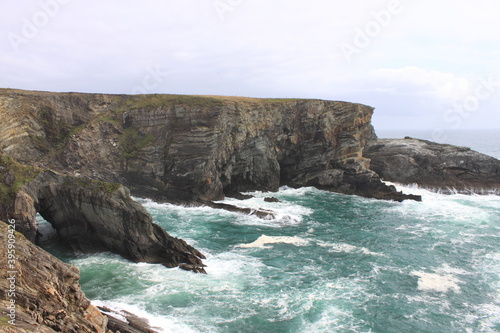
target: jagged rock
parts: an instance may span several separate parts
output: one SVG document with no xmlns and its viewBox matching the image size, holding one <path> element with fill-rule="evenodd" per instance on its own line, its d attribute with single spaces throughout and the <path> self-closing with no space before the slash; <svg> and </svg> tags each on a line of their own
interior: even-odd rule
<svg viewBox="0 0 500 333">
<path fill-rule="evenodd" d="M 122 310 L 120 311 L 115 311 L 109 308 L 105 307 L 98 307 L 98 309 L 102 311 L 102 313 L 108 317 L 108 321 L 107 328 L 113 332 L 128 333 L 157 333 L 158 331 L 152 328 L 149 324 L 148 320 L 137 316 L 127 311 Z M 126 321 L 117 318 L 124 317 Z"/>
<path fill-rule="evenodd" d="M 274 197 L 265 197 L 264 200 L 266 202 L 280 202 L 280 200 Z"/>
<path fill-rule="evenodd" d="M 160 263 L 168 267 L 176 267 L 180 265 L 196 272 L 204 272 L 203 255 L 195 249 L 182 240 L 171 236 L 160 227 L 153 223 L 152 219 L 143 206 L 131 199 L 128 189 L 119 184 L 106 183 L 82 177 L 65 176 L 49 170 L 39 170 L 37 175 L 31 178 L 13 194 L 10 195 L 11 200 L 0 204 L 0 219 L 15 219 L 19 230 L 29 237 L 31 241 L 35 241 L 37 232 L 36 213 L 40 213 L 56 229 L 62 243 L 73 250 L 84 252 L 110 251 L 137 262 Z M 11 163 L 10 168 L 16 167 L 21 170 L 21 166 Z"/>
<path fill-rule="evenodd" d="M 142 95 L 138 96 L 32 92 L 24 91 L 0 90 L 0 115 L 9 121 L 0 124 L 0 132 L 7 131 L 9 136 L 0 136 L 6 153 L 20 160 L 64 172 L 77 173 L 102 180 L 121 183 L 131 188 L 132 194 L 173 202 L 191 203 L 201 200 L 211 201 L 222 199 L 227 194 L 259 190 L 276 191 L 280 185 L 301 186 L 314 186 L 327 190 L 370 197 L 399 200 L 410 198 L 383 184 L 375 174 L 368 169 L 369 161 L 361 155 L 366 142 L 376 137 L 370 122 L 374 108 L 365 105 L 321 100 L 280 99 L 258 99 L 227 97 L 160 95 Z M 48 148 L 55 143 L 61 148 L 56 151 Z M 14 125 L 24 123 L 23 132 Z"/>
<path fill-rule="evenodd" d="M 405 184 L 417 184 L 423 187 L 446 193 L 455 193 L 500 194 L 500 161 L 494 158 L 474 151 L 468 148 L 442 144 L 407 137 L 403 139 L 379 139 L 369 143 L 364 151 L 364 155 L 371 159 L 371 169 L 378 173 L 384 180 Z"/>
<path fill-rule="evenodd" d="M 0 243 L 5 250 L 7 247 L 9 237 L 15 240 L 13 249 L 15 257 L 12 263 L 7 260 L 7 251 L 3 251 L 2 260 L 0 260 L 0 319 L 0 332 L 34 332 L 51 333 L 55 332 L 76 333 L 106 333 L 107 317 L 103 316 L 97 308 L 93 306 L 80 289 L 79 280 L 79 270 L 75 267 L 64 263 L 28 241 L 21 233 L 9 231 L 7 223 L 0 221 Z M 15 318 L 15 326 L 8 322 Z M 15 222 L 8 225 L 17 225 Z"/>
</svg>

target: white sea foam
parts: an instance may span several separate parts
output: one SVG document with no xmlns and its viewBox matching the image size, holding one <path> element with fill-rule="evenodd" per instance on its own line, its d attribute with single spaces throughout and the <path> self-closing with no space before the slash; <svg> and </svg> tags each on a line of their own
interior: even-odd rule
<svg viewBox="0 0 500 333">
<path fill-rule="evenodd" d="M 421 271 L 412 271 L 411 274 L 415 276 L 419 277 L 418 282 L 418 290 L 425 291 L 429 291 L 446 292 L 452 290 L 457 293 L 460 292 L 460 287 L 458 284 L 463 282 L 457 278 L 453 275 L 449 274 L 439 275 L 441 274 L 423 272 Z"/>
<path fill-rule="evenodd" d="M 297 246 L 301 246 L 309 244 L 309 241 L 298 237 L 284 236 L 270 236 L 262 235 L 255 241 L 251 243 L 247 244 L 241 244 L 237 247 L 244 248 L 265 248 L 269 244 L 283 243 L 296 245 Z"/>
<path fill-rule="evenodd" d="M 194 333 L 199 333 L 199 331 L 194 329 L 172 317 L 171 318 L 150 313 L 144 310 L 142 306 L 113 301 L 92 300 L 92 304 L 96 306 L 104 306 L 122 315 L 120 316 L 113 315 L 121 320 L 125 319 L 123 310 L 129 312 L 137 316 L 148 320 L 150 326 L 161 333 L 175 333 L 179 332 Z"/>
<path fill-rule="evenodd" d="M 349 253 L 359 253 L 368 255 L 381 256 L 386 256 L 382 253 L 374 252 L 364 247 L 359 247 L 345 243 L 334 243 L 318 241 L 317 244 L 320 246 L 328 248 L 330 252 Z"/>
<path fill-rule="evenodd" d="M 242 208 L 249 208 L 255 210 L 265 210 L 270 212 L 275 217 L 271 218 L 263 219 L 253 216 L 248 216 L 248 218 L 240 220 L 240 223 L 254 225 L 263 225 L 275 227 L 280 227 L 300 224 L 303 220 L 304 217 L 312 213 L 311 209 L 300 205 L 285 201 L 277 202 L 267 202 L 263 200 L 265 196 L 274 195 L 271 193 L 258 193 L 256 197 L 244 200 L 240 200 L 232 198 L 228 198 L 220 202 Z"/>
</svg>

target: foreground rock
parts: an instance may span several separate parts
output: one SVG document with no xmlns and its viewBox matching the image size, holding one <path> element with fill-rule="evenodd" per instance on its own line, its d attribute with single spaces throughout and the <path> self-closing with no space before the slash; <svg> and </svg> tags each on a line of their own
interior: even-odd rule
<svg viewBox="0 0 500 333">
<path fill-rule="evenodd" d="M 36 213 L 40 213 L 56 230 L 63 244 L 75 251 L 88 252 L 111 251 L 135 262 L 160 263 L 167 267 L 179 267 L 197 272 L 204 272 L 203 255 L 195 249 L 182 240 L 171 236 L 160 227 L 153 223 L 152 219 L 143 206 L 131 199 L 128 189 L 121 185 L 101 182 L 82 177 L 64 176 L 49 170 L 36 170 L 20 165 L 8 157 L 2 156 L 1 162 L 3 169 L 0 175 L 14 178 L 14 183 L 21 181 L 27 182 L 15 191 L 6 194 L 0 205 L 0 219 L 15 219 L 19 230 L 29 237 L 30 241 L 35 241 L 37 232 Z M 2 191 L 13 189 L 0 181 Z M 21 176 L 27 173 L 31 172 L 29 179 Z"/>
<path fill-rule="evenodd" d="M 474 151 L 468 148 L 436 143 L 424 140 L 407 138 L 403 139 L 379 139 L 369 143 L 364 151 L 364 155 L 371 159 L 371 168 L 385 180 L 405 184 L 417 184 L 423 187 L 446 193 L 485 194 L 500 194 L 500 161 L 494 158 Z"/>
<path fill-rule="evenodd" d="M 9 333 L 30 332 L 51 333 L 55 332 L 76 333 L 107 333 L 107 317 L 101 314 L 97 308 L 93 306 L 80 289 L 78 269 L 59 260 L 30 242 L 21 234 L 8 229 L 7 224 L 0 221 L 0 243 L 3 249 L 8 249 L 8 239 L 14 239 L 14 252 L 15 258 L 12 262 L 8 262 L 7 251 L 2 251 L 0 263 L 0 331 Z"/>
<path fill-rule="evenodd" d="M 373 108 L 365 105 L 344 102 L 291 99 L 259 99 L 228 97 L 167 95 L 143 95 L 139 96 L 34 92 L 15 90 L 0 90 L 0 117 L 6 120 L 0 124 L 0 139 L 5 153 L 23 162 L 105 181 L 120 183 L 130 187 L 133 194 L 171 202 L 188 203 L 223 199 L 225 195 L 256 190 L 276 191 L 281 184 L 295 187 L 312 186 L 331 191 L 399 201 L 414 198 L 397 192 L 393 187 L 386 186 L 375 173 L 368 168 L 369 162 L 362 154 L 366 142 L 375 138 L 371 120 Z"/>
<path fill-rule="evenodd" d="M 98 307 L 101 312 L 108 317 L 108 323 L 107 327 L 114 332 L 127 333 L 157 333 L 158 331 L 152 328 L 149 324 L 148 320 L 137 316 L 127 311 L 122 310 L 120 311 L 116 311 L 106 307 Z"/>
</svg>

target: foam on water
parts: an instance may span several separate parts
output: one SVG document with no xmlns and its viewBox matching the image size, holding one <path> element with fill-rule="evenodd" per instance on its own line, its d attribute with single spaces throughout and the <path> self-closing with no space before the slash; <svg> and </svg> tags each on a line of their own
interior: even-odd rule
<svg viewBox="0 0 500 333">
<path fill-rule="evenodd" d="M 444 275 L 440 275 L 435 273 L 430 273 L 419 271 L 413 271 L 412 275 L 419 277 L 418 282 L 418 289 L 424 291 L 429 291 L 446 292 L 452 290 L 457 293 L 460 292 L 460 288 L 459 283 L 462 283 L 459 279 L 452 275 L 448 274 Z"/>
<path fill-rule="evenodd" d="M 321 242 L 317 242 L 320 246 L 329 248 L 330 251 L 334 252 L 355 253 L 359 253 L 368 255 L 379 256 L 384 256 L 384 254 L 382 253 L 374 252 L 364 247 L 359 247 L 344 243 L 337 243 L 323 242 L 319 241 Z"/>
<path fill-rule="evenodd" d="M 95 300 L 91 303 L 96 306 L 106 307 L 122 315 L 117 316 L 114 312 L 111 315 L 123 321 L 128 322 L 125 317 L 124 311 L 134 314 L 141 318 L 147 319 L 150 326 L 159 332 L 164 333 L 177 333 L 181 332 L 190 333 L 201 333 L 201 331 L 196 330 L 173 318 L 169 318 L 159 315 L 155 315 L 145 310 L 140 306 L 121 302 L 107 301 Z"/>
<path fill-rule="evenodd" d="M 302 222 L 304 217 L 312 213 L 312 210 L 306 207 L 286 201 L 274 202 L 268 202 L 264 201 L 264 197 L 271 195 L 268 193 L 256 192 L 252 192 L 253 198 L 242 200 L 232 198 L 228 198 L 220 202 L 233 205 L 242 208 L 248 208 L 256 210 L 263 209 L 272 212 L 275 218 L 267 219 L 261 219 L 252 216 L 251 221 L 247 220 L 247 223 L 265 225 L 279 227 L 298 224 Z M 296 192 L 289 190 L 284 190 L 285 193 L 298 195 Z M 283 195 L 282 191 L 272 194 L 278 197 Z"/>
<path fill-rule="evenodd" d="M 265 248 L 269 244 L 283 243 L 288 244 L 292 244 L 298 246 L 306 245 L 309 244 L 309 241 L 298 237 L 284 236 L 270 236 L 262 235 L 255 241 L 251 243 L 247 244 L 241 244 L 237 247 L 246 248 Z"/>
</svg>

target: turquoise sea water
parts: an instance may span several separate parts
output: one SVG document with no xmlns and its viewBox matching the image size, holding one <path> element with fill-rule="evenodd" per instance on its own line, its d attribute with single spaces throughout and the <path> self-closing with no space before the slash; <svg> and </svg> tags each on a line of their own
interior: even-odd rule
<svg viewBox="0 0 500 333">
<path fill-rule="evenodd" d="M 203 207 L 192 208 L 156 203 L 146 199 L 136 199 L 146 206 L 156 222 L 174 236 L 184 239 L 207 255 L 207 276 L 156 265 L 129 262 L 113 254 L 81 255 L 67 255 L 52 247 L 48 249 L 64 260 L 81 268 L 81 287 L 94 304 L 130 311 L 147 318 L 164 332 L 500 332 L 500 196 L 441 195 L 416 188 L 400 188 L 423 196 L 423 202 L 388 202 L 320 191 L 313 188 L 292 189 L 284 187 L 277 193 L 253 193 L 255 198 L 242 201 L 231 199 L 225 201 L 242 206 L 269 209 L 276 212 L 277 218 L 269 220 Z M 278 198 L 280 203 L 266 203 L 263 198 L 271 195 Z"/>
</svg>

